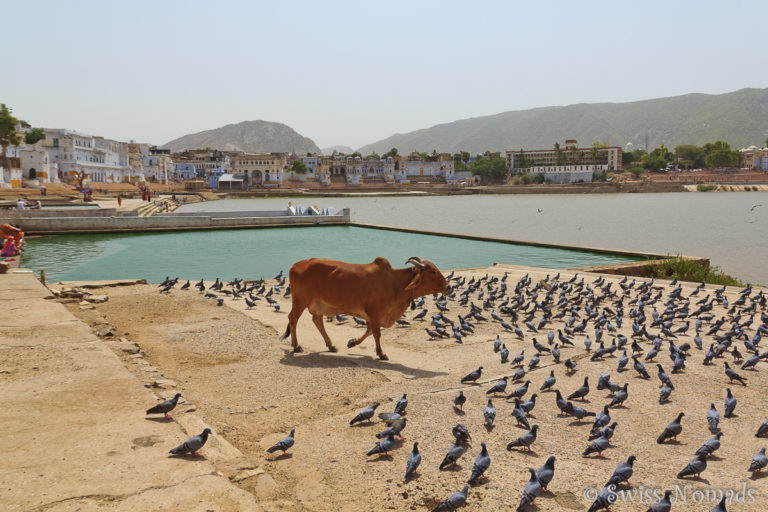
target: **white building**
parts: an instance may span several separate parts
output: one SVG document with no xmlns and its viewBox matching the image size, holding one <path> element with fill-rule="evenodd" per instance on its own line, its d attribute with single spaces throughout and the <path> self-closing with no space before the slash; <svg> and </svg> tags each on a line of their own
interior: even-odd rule
<svg viewBox="0 0 768 512">
<path fill-rule="evenodd" d="M 73 182 L 78 180 L 80 176 L 87 180 L 101 182 L 127 182 L 139 179 L 139 176 L 132 176 L 126 143 L 64 129 L 45 129 L 46 138 L 31 146 L 22 146 L 21 153 L 22 170 L 25 178 L 46 181 L 54 181 Z"/>
</svg>

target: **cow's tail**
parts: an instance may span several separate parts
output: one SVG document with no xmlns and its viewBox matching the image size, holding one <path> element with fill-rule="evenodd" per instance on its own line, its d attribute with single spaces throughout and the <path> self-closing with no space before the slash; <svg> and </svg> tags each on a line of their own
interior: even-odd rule
<svg viewBox="0 0 768 512">
<path fill-rule="evenodd" d="M 291 331 L 290 327 L 290 323 L 289 322 L 284 333 L 281 338 L 282 339 L 280 340 L 285 339 L 289 336 Z"/>
</svg>

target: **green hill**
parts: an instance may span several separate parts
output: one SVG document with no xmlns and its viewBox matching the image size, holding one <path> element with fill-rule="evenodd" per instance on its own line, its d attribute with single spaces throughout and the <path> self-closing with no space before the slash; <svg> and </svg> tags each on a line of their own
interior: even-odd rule
<svg viewBox="0 0 768 512">
<path fill-rule="evenodd" d="M 623 146 L 630 141 L 637 148 L 654 148 L 661 144 L 671 148 L 684 144 L 701 144 L 717 140 L 726 140 L 736 149 L 752 145 L 763 145 L 768 135 L 768 89 L 743 89 L 738 91 L 719 95 L 695 94 L 625 103 L 578 104 L 559 107 L 547 107 L 521 111 L 511 111 L 494 115 L 461 120 L 403 134 L 398 134 L 358 149 L 364 156 L 373 152 L 384 153 L 394 146 L 402 154 L 415 150 L 421 151 L 456 152 L 462 150 L 472 152 L 552 148 L 554 143 L 573 138 L 578 140 L 580 146 L 589 146 L 595 141 L 606 141 L 613 145 Z"/>
</svg>

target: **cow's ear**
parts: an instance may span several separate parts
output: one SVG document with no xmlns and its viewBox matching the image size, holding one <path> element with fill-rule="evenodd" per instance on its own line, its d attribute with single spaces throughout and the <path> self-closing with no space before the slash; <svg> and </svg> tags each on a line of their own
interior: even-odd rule
<svg viewBox="0 0 768 512">
<path fill-rule="evenodd" d="M 415 289 L 421 282 L 421 277 L 422 273 L 420 269 L 415 269 L 417 270 L 414 275 L 410 283 L 406 286 L 405 290 L 408 291 Z"/>
</svg>

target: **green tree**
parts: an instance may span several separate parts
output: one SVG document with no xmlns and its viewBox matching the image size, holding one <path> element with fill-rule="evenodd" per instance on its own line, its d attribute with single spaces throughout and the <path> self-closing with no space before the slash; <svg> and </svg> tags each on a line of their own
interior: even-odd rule
<svg viewBox="0 0 768 512">
<path fill-rule="evenodd" d="M 681 164 L 696 167 L 700 167 L 704 165 L 706 155 L 703 149 L 695 145 L 682 145 L 676 147 L 674 152 L 676 160 Z"/>
<path fill-rule="evenodd" d="M 382 155 L 382 158 L 386 158 L 385 159 L 390 157 L 394 158 L 398 156 L 398 149 L 393 147 L 387 152 Z"/>
<path fill-rule="evenodd" d="M 379 159 L 381 158 L 378 153 L 376 153 L 375 151 L 369 155 L 365 157 L 366 160 L 371 159 Z"/>
<path fill-rule="evenodd" d="M 714 167 L 726 167 L 735 165 L 738 162 L 739 152 L 731 150 L 730 144 L 726 141 L 719 140 L 712 143 L 706 143 L 703 147 L 705 154 L 705 162 L 707 166 Z"/>
<path fill-rule="evenodd" d="M 350 156 L 353 158 L 357 157 L 361 157 L 362 159 L 362 155 L 358 152 L 357 151 L 353 153 Z"/>
<path fill-rule="evenodd" d="M 306 167 L 305 163 L 301 160 L 296 159 L 293 163 L 290 170 L 298 174 L 305 174 L 308 170 L 307 165 Z"/>
<path fill-rule="evenodd" d="M 563 150 L 558 142 L 556 142 L 553 148 L 556 154 L 557 165 L 564 165 L 566 159 Z"/>
<path fill-rule="evenodd" d="M 12 115 L 12 110 L 3 103 L 0 103 L 0 146 L 2 149 L 2 153 L 0 153 L 0 161 L 6 167 L 6 153 L 9 146 L 18 146 L 21 142 L 21 138 L 16 131 L 16 127 L 19 123 L 19 120 Z"/>
<path fill-rule="evenodd" d="M 642 160 L 642 167 L 650 171 L 656 171 L 664 169 L 667 165 L 667 161 L 657 155 L 653 154 L 649 154 L 644 156 Z"/>
<path fill-rule="evenodd" d="M 470 169 L 473 175 L 478 175 L 486 180 L 499 182 L 500 181 L 505 181 L 508 174 L 508 170 L 506 166 L 506 160 L 498 156 L 492 156 L 489 158 L 479 158 L 471 164 Z"/>
<path fill-rule="evenodd" d="M 33 145 L 42 140 L 46 137 L 44 129 L 40 128 L 33 128 L 25 134 L 24 142 L 27 144 Z"/>
</svg>

